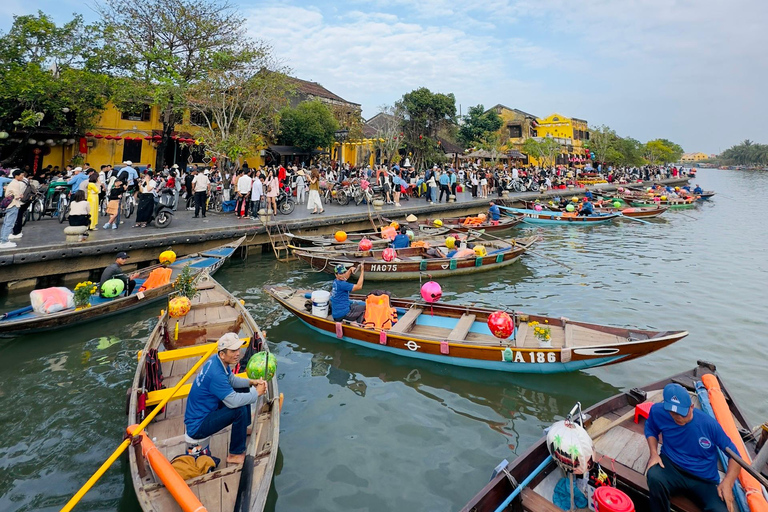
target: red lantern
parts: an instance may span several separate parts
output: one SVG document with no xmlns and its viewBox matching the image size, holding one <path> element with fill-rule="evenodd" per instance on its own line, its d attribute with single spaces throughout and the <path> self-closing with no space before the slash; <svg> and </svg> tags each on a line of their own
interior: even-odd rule
<svg viewBox="0 0 768 512">
<path fill-rule="evenodd" d="M 366 238 L 363 238 L 359 243 L 358 247 L 360 251 L 368 251 L 372 249 L 372 241 Z"/>
<path fill-rule="evenodd" d="M 118 140 L 122 140 L 122 137 L 120 136 L 112 136 L 113 140 L 117 141 Z"/>
<path fill-rule="evenodd" d="M 85 137 L 94 137 L 94 134 L 91 132 L 87 132 L 86 134 L 85 132 Z"/>
<path fill-rule="evenodd" d="M 212 157 L 211 160 L 212 163 L 215 163 L 217 159 L 216 157 Z"/>
<path fill-rule="evenodd" d="M 100 134 L 97 134 L 93 136 L 97 139 L 101 139 L 105 137 L 104 136 Z"/>
<path fill-rule="evenodd" d="M 152 138 L 152 140 L 156 142 L 160 142 L 162 140 L 162 136 L 160 135 L 154 135 Z"/>
<path fill-rule="evenodd" d="M 131 137 L 127 136 L 123 138 L 125 139 L 123 140 L 127 141 L 131 141 L 135 140 Z"/>
<path fill-rule="evenodd" d="M 106 137 L 103 137 L 107 140 L 112 140 L 115 138 L 111 135 L 107 135 Z"/>
<path fill-rule="evenodd" d="M 512 318 L 508 313 L 501 311 L 496 311 L 489 315 L 487 323 L 489 329 L 494 336 L 501 339 L 505 339 L 512 335 L 514 328 L 514 322 Z"/>
<path fill-rule="evenodd" d="M 395 249 L 391 248 L 387 248 L 382 251 L 382 257 L 386 262 L 390 262 L 394 260 L 397 256 Z"/>
<path fill-rule="evenodd" d="M 143 140 L 152 141 L 153 139 L 153 137 L 151 136 L 147 136 L 143 138 L 145 139 Z"/>
</svg>

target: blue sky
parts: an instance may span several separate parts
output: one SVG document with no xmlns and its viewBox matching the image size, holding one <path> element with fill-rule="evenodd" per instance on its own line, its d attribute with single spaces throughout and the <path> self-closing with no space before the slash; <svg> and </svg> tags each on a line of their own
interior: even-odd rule
<svg viewBox="0 0 768 512">
<path fill-rule="evenodd" d="M 362 104 L 365 119 L 377 114 L 381 105 L 392 104 L 405 93 L 423 85 L 434 91 L 454 93 L 464 113 L 470 105 L 483 104 L 486 108 L 499 103 L 543 117 L 555 112 L 588 120 L 591 126 L 604 124 L 642 141 L 661 136 L 679 143 L 688 151 L 715 153 L 747 138 L 768 144 L 766 87 L 768 76 L 765 54 L 768 43 L 768 3 L 764 0 L 586 0 L 579 2 L 560 0 L 494 0 L 468 5 L 445 0 L 260 1 L 250 2 L 233 0 L 247 19 L 250 34 L 271 43 L 278 58 L 299 78 L 316 81 L 349 101 Z M 68 0 L 5 0 L 0 8 L 0 29 L 8 30 L 12 15 L 43 10 L 61 22 L 77 11 L 92 21 L 97 18 L 85 4 Z"/>
</svg>

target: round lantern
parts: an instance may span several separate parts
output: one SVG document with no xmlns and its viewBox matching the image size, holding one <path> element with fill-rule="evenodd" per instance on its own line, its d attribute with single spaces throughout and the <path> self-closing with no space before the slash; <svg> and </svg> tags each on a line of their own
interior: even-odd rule
<svg viewBox="0 0 768 512">
<path fill-rule="evenodd" d="M 372 248 L 372 244 L 371 240 L 367 239 L 366 237 L 359 241 L 358 248 L 361 251 L 370 251 Z"/>
<path fill-rule="evenodd" d="M 452 236 L 448 236 L 445 240 L 445 246 L 449 249 L 451 249 L 455 248 L 456 239 Z"/>
<path fill-rule="evenodd" d="M 183 297 L 176 297 L 170 300 L 168 307 L 169 315 L 173 318 L 177 318 L 185 316 L 189 312 L 191 308 L 191 302 L 189 298 L 181 296 Z"/>
<path fill-rule="evenodd" d="M 269 381 L 273 378 L 276 372 L 276 357 L 270 353 L 262 351 L 254 354 L 247 363 L 246 369 L 246 373 L 250 379 L 261 379 Z M 265 368 L 268 374 L 264 375 Z"/>
<path fill-rule="evenodd" d="M 340 230 L 335 233 L 334 237 L 337 242 L 342 243 L 346 241 L 347 240 L 347 236 L 346 232 Z"/>
<path fill-rule="evenodd" d="M 507 313 L 503 311 L 496 311 L 489 315 L 487 323 L 489 329 L 494 336 L 501 339 L 505 339 L 512 335 L 514 328 L 514 322 L 511 316 Z"/>
<path fill-rule="evenodd" d="M 412 241 L 413 241 L 415 237 L 415 232 L 414 234 L 413 230 L 408 229 L 407 231 L 406 229 L 406 236 L 408 236 L 409 240 Z"/>
<path fill-rule="evenodd" d="M 433 221 L 433 225 L 436 227 L 442 227 L 443 225 L 443 224 L 442 220 L 438 219 L 436 219 Z"/>
<path fill-rule="evenodd" d="M 661 198 L 659 198 L 663 201 L 666 201 L 667 200 L 667 196 L 661 196 Z"/>
<path fill-rule="evenodd" d="M 660 197 L 657 196 L 652 199 L 656 202 L 660 202 L 661 201 Z"/>
<path fill-rule="evenodd" d="M 543 209 L 543 207 L 541 205 L 537 204 L 534 206 L 534 210 L 537 211 L 542 211 Z"/>
<path fill-rule="evenodd" d="M 422 285 L 420 293 L 423 299 L 428 303 L 433 303 L 439 301 L 442 295 L 442 290 L 440 285 L 436 282 L 432 281 L 428 281 Z"/>
<path fill-rule="evenodd" d="M 473 249 L 476 256 L 481 257 L 483 257 L 487 255 L 487 251 L 485 247 L 481 245 L 475 245 Z"/>
<path fill-rule="evenodd" d="M 162 264 L 169 264 L 167 265 L 173 264 L 176 260 L 176 255 L 174 251 L 169 250 L 162 252 L 159 256 L 159 262 Z"/>
<path fill-rule="evenodd" d="M 569 204 L 566 206 L 566 210 L 569 212 L 571 212 L 575 211 L 575 206 L 573 204 Z"/>
<path fill-rule="evenodd" d="M 614 208 L 618 208 L 617 209 L 621 207 L 621 202 L 617 201 L 616 200 L 613 204 Z"/>
<path fill-rule="evenodd" d="M 578 203 L 579 199 L 577 196 L 573 196 L 571 199 L 572 202 L 577 203 Z"/>
<path fill-rule="evenodd" d="M 389 225 L 395 229 L 399 229 L 399 223 L 395 221 L 392 221 Z"/>
<path fill-rule="evenodd" d="M 619 193 L 624 192 L 624 188 L 623 187 L 619 187 L 617 190 Z"/>
<path fill-rule="evenodd" d="M 395 249 L 391 248 L 387 248 L 382 251 L 382 257 L 385 261 L 390 262 L 394 260 L 397 256 Z"/>
<path fill-rule="evenodd" d="M 573 422 L 563 420 L 552 425 L 547 435 L 547 448 L 557 464 L 566 471 L 571 471 L 576 475 L 582 475 L 589 471 L 593 461 L 593 446 L 591 438 L 584 428 Z"/>
<path fill-rule="evenodd" d="M 486 219 L 486 214 L 484 213 L 479 213 L 478 216 L 479 219 L 484 220 Z"/>
</svg>

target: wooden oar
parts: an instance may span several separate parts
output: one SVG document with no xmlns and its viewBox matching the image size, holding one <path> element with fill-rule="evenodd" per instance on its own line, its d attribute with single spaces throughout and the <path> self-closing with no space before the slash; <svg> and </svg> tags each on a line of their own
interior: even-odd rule
<svg viewBox="0 0 768 512">
<path fill-rule="evenodd" d="M 530 249 L 530 243 L 526 248 L 526 252 L 530 252 L 530 253 L 540 257 L 551 261 L 557 264 L 565 267 L 574 272 L 578 273 L 584 277 L 586 277 L 586 274 L 579 272 L 573 268 L 553 258 L 544 255 L 538 252 Z M 494 235 L 487 233 L 483 235 L 503 242 L 509 243 L 508 241 Z"/>
<path fill-rule="evenodd" d="M 768 480 L 757 470 L 750 464 L 742 458 L 730 448 L 725 448 L 726 454 L 741 466 L 745 470 L 752 476 L 764 487 L 768 490 Z"/>
<path fill-rule="evenodd" d="M 631 217 L 627 216 L 622 213 L 619 213 L 619 216 L 626 219 L 647 224 L 654 224 L 652 223 L 644 220 Z"/>
</svg>

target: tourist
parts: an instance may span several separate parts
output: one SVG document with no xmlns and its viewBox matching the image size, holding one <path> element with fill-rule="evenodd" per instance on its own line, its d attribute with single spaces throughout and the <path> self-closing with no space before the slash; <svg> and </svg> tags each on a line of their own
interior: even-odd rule
<svg viewBox="0 0 768 512">
<path fill-rule="evenodd" d="M 248 216 L 248 207 L 250 203 L 250 199 L 252 192 L 252 187 L 253 183 L 251 178 L 249 169 L 245 168 L 241 173 L 242 173 L 238 178 L 236 188 L 236 196 L 237 198 L 235 212 L 237 217 L 243 219 Z"/>
<path fill-rule="evenodd" d="M 442 202 L 444 194 L 447 203 L 450 193 L 450 177 L 448 171 L 443 171 L 439 178 L 439 185 L 440 191 L 439 195 L 438 202 Z"/>
<path fill-rule="evenodd" d="M 306 184 L 305 177 L 306 175 L 303 169 L 297 171 L 295 183 L 296 191 L 296 200 L 299 205 L 303 205 L 305 201 L 306 195 Z"/>
<path fill-rule="evenodd" d="M 84 172 L 83 168 L 78 166 L 73 169 L 73 176 L 66 182 L 71 188 L 71 193 L 74 193 L 81 189 L 81 185 L 86 182 L 86 188 L 89 177 L 88 174 Z"/>
<path fill-rule="evenodd" d="M 488 180 L 486 172 L 483 170 L 480 175 L 480 179 L 481 195 L 482 198 L 487 198 L 488 194 Z"/>
<path fill-rule="evenodd" d="M 320 189 L 319 185 L 320 179 L 318 168 L 312 168 L 310 175 L 309 186 L 309 193 L 307 203 L 307 209 L 313 209 L 312 214 L 322 214 L 324 211 L 319 191 Z"/>
<path fill-rule="evenodd" d="M 280 181 L 276 175 L 270 169 L 266 181 L 266 188 L 267 214 L 277 215 L 276 199 L 279 193 L 280 185 Z M 281 167 L 283 173 L 286 171 Z"/>
<path fill-rule="evenodd" d="M 251 194 L 251 206 L 250 204 L 251 219 L 256 219 L 261 208 L 261 204 L 264 196 L 263 190 L 265 177 L 260 172 L 253 180 Z"/>
<path fill-rule="evenodd" d="M 28 177 L 25 172 L 23 180 L 25 187 L 24 192 L 21 198 L 21 204 L 14 225 L 12 233 L 9 237 L 9 240 L 21 239 L 23 235 L 22 231 L 24 223 L 24 218 L 27 211 L 32 204 L 32 200 L 40 185 L 35 179 Z"/>
<path fill-rule="evenodd" d="M 229 367 L 240 362 L 242 342 L 236 333 L 230 332 L 221 336 L 217 343 L 217 355 L 212 356 L 203 366 L 193 382 L 188 396 L 184 419 L 186 435 L 194 439 L 202 440 L 212 436 L 232 424 L 227 464 L 243 464 L 245 459 L 246 443 L 251 417 L 251 405 L 258 401 L 259 396 L 265 394 L 267 382 L 260 379 L 248 379 L 236 376 Z"/>
<path fill-rule="evenodd" d="M 118 229 L 118 218 L 120 210 L 120 206 L 122 197 L 125 192 L 125 188 L 122 182 L 118 179 L 116 179 L 109 189 L 108 202 L 106 212 L 109 217 L 108 222 L 103 227 L 103 229 Z"/>
<path fill-rule="evenodd" d="M 102 188 L 101 184 L 99 182 L 98 174 L 94 172 L 89 177 L 86 189 L 87 198 L 90 208 L 90 215 L 91 213 L 89 228 L 91 230 L 97 230 L 98 226 L 99 204 L 100 204 L 99 199 Z"/>
<path fill-rule="evenodd" d="M 407 191 L 408 184 L 396 173 L 392 176 L 393 186 L 393 197 L 394 203 L 397 208 L 401 206 L 400 202 L 401 194 Z"/>
<path fill-rule="evenodd" d="M 193 166 L 193 167 L 186 175 L 184 179 L 184 183 L 186 198 L 186 208 L 189 212 L 194 209 L 193 205 L 194 201 L 193 181 L 198 172 L 197 166 Z"/>
<path fill-rule="evenodd" d="M 427 202 L 432 205 L 437 197 L 437 183 L 435 178 L 435 174 L 433 171 L 426 181 L 427 185 Z"/>
<path fill-rule="evenodd" d="M 457 191 L 457 178 L 455 170 L 451 167 L 449 170 L 450 175 L 449 178 L 450 184 L 451 194 L 455 196 Z"/>
<path fill-rule="evenodd" d="M 0 231 L 0 248 L 4 249 L 17 247 L 16 243 L 10 241 L 10 237 L 17 218 L 26 186 L 24 182 L 24 173 L 21 169 L 16 169 L 11 172 L 12 180 L 6 187 L 4 197 L 11 197 L 13 198 L 6 208 L 2 229 Z"/>
<path fill-rule="evenodd" d="M 191 186 L 194 193 L 195 205 L 195 214 L 193 218 L 199 218 L 200 213 L 202 210 L 202 216 L 206 218 L 206 206 L 207 198 L 210 193 L 211 183 L 207 173 L 209 171 L 205 171 L 202 173 L 197 173 L 191 181 Z"/>
<path fill-rule="evenodd" d="M 135 187 L 139 177 L 137 171 L 132 167 L 133 163 L 129 160 L 123 161 L 124 167 L 120 170 L 120 174 L 126 173 L 126 176 L 121 178 L 121 181 L 126 184 L 128 190 L 131 190 Z"/>
<path fill-rule="evenodd" d="M 344 265 L 338 264 L 335 268 L 335 279 L 332 286 L 332 291 L 330 299 L 331 311 L 334 321 L 339 322 L 343 320 L 347 320 L 358 323 L 362 323 L 365 313 L 365 304 L 352 304 L 349 296 L 350 292 L 358 291 L 362 289 L 364 280 L 364 269 L 362 264 L 357 267 L 359 271 L 359 277 L 355 286 L 348 282 L 349 277 L 353 274 L 356 268 L 351 266 L 348 270 Z"/>
<path fill-rule="evenodd" d="M 703 510 L 714 512 L 725 512 L 732 510 L 733 502 L 732 488 L 741 469 L 734 459 L 729 460 L 725 476 L 721 482 L 718 470 L 718 449 L 724 453 L 727 447 L 738 453 L 737 448 L 716 420 L 703 411 L 693 407 L 689 392 L 681 384 L 671 383 L 665 386 L 663 392 L 663 402 L 655 404 L 651 407 L 644 429 L 650 453 L 646 475 L 650 498 L 650 507 L 653 512 L 670 512 L 670 497 L 681 494 L 687 496 Z M 659 455 L 659 435 L 663 435 L 663 444 Z"/>
<path fill-rule="evenodd" d="M 165 185 L 168 188 L 172 189 L 174 197 L 173 211 L 177 211 L 178 208 L 179 198 L 181 187 L 181 181 L 178 175 L 179 171 L 178 165 L 174 164 L 170 170 L 168 179 Z"/>
<path fill-rule="evenodd" d="M 139 199 L 137 207 L 136 220 L 134 227 L 138 227 L 145 228 L 151 222 L 154 213 L 155 199 L 155 191 L 158 183 L 153 179 L 153 175 L 152 171 L 146 171 L 144 176 L 139 184 Z"/>
<path fill-rule="evenodd" d="M 478 195 L 479 180 L 478 178 L 477 171 L 473 170 L 470 175 L 470 182 L 472 190 L 472 197 L 477 199 Z"/>
<path fill-rule="evenodd" d="M 91 223 L 90 221 L 91 215 L 91 206 L 87 199 L 86 192 L 79 190 L 74 193 L 69 208 L 68 222 L 70 226 L 82 226 L 89 227 Z"/>
<path fill-rule="evenodd" d="M 391 246 L 394 249 L 401 249 L 410 247 L 410 239 L 407 233 L 407 229 L 405 226 L 401 226 L 399 232 L 392 241 Z"/>
<path fill-rule="evenodd" d="M 129 257 L 126 252 L 119 252 L 116 256 L 115 262 L 106 267 L 102 273 L 98 289 L 101 297 L 103 297 L 102 286 L 109 280 L 115 278 L 122 280 L 125 284 L 125 296 L 130 295 L 133 291 L 136 285 L 135 279 L 137 274 L 126 276 L 121 267 L 125 265 Z"/>
</svg>

